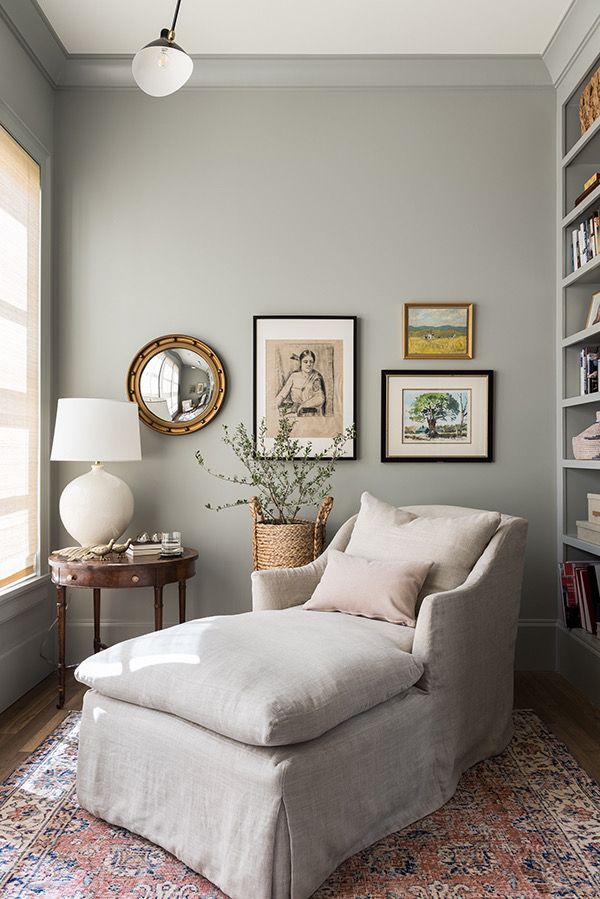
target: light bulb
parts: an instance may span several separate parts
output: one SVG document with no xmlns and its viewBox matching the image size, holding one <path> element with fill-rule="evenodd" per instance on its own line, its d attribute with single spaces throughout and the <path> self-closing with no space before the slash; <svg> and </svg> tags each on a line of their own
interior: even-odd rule
<svg viewBox="0 0 600 899">
<path fill-rule="evenodd" d="M 158 67 L 162 69 L 166 67 L 169 63 L 168 53 L 166 49 L 161 49 L 157 62 Z"/>
</svg>

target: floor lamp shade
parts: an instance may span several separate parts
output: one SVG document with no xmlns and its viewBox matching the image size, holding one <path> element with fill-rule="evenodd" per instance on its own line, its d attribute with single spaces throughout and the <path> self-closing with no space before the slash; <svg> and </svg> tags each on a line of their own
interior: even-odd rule
<svg viewBox="0 0 600 899">
<path fill-rule="evenodd" d="M 66 530 L 82 545 L 103 544 L 120 536 L 128 526 L 133 516 L 134 502 L 130 488 L 119 478 L 105 471 L 102 463 L 109 461 L 132 461 L 141 459 L 138 407 L 132 403 L 100 399 L 70 398 L 59 399 L 51 457 L 52 461 L 79 461 L 94 462 L 91 471 L 69 483 L 65 488 L 60 499 L 60 515 Z"/>
</svg>

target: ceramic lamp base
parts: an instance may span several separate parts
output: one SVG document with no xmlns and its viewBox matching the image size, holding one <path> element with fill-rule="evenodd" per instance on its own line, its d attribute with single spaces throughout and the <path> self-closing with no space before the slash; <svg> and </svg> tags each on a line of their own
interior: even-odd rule
<svg viewBox="0 0 600 899">
<path fill-rule="evenodd" d="M 105 544 L 112 538 L 116 540 L 126 529 L 130 523 L 134 513 L 134 499 L 130 488 L 119 478 L 105 471 L 102 464 L 94 464 L 90 472 L 75 479 L 66 486 L 61 496 L 59 507 L 61 519 L 68 533 L 83 546 Z"/>
</svg>

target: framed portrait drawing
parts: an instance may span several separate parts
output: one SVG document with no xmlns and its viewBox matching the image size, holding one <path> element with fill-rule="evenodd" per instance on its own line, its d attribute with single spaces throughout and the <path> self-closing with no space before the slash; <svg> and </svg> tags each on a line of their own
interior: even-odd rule
<svg viewBox="0 0 600 899">
<path fill-rule="evenodd" d="M 595 292 L 592 297 L 585 326 L 586 329 L 591 327 L 600 323 L 600 292 Z"/>
<path fill-rule="evenodd" d="M 434 303 L 404 303 L 404 359 L 439 359 L 456 360 L 473 358 L 473 303 Z"/>
<path fill-rule="evenodd" d="M 292 435 L 301 442 L 310 442 L 315 452 L 320 452 L 327 448 L 334 437 L 356 422 L 356 316 L 254 316 L 254 433 L 261 421 L 265 419 L 268 439 L 276 435 L 281 415 L 293 422 Z M 342 458 L 356 459 L 356 439 L 348 441 Z"/>
<path fill-rule="evenodd" d="M 399 371 L 383 370 L 382 375 L 381 462 L 417 461 L 430 462 L 493 462 L 493 371 Z"/>
</svg>

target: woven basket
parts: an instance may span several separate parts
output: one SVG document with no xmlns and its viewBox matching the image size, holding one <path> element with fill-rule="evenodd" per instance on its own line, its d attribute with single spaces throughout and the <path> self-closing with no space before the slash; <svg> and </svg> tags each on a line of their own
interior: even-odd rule
<svg viewBox="0 0 600 899">
<path fill-rule="evenodd" d="M 581 92 L 579 106 L 579 114 L 581 133 L 582 135 L 589 128 L 600 115 L 600 68 L 593 75 Z"/>
<path fill-rule="evenodd" d="M 257 497 L 252 497 L 249 504 L 253 522 L 252 542 L 254 571 L 284 567 L 298 567 L 309 563 L 320 555 L 324 547 L 326 523 L 333 504 L 333 498 L 328 496 L 323 499 L 314 522 L 306 521 L 298 521 L 288 524 L 268 524 L 264 522 L 261 508 Z"/>
</svg>

